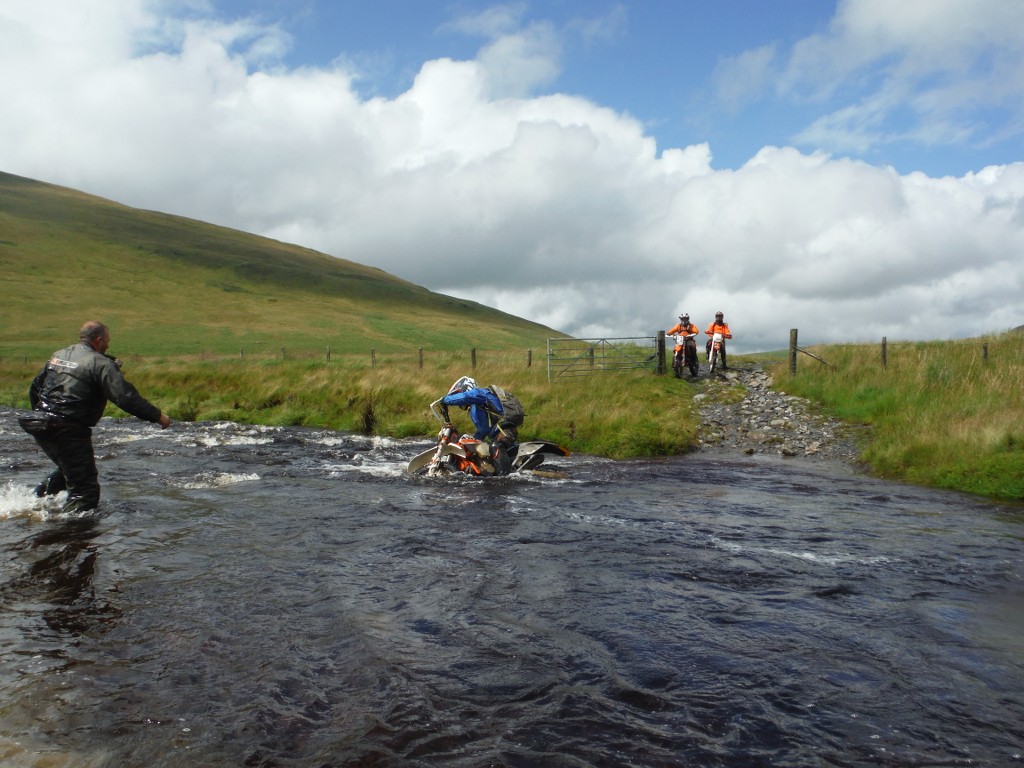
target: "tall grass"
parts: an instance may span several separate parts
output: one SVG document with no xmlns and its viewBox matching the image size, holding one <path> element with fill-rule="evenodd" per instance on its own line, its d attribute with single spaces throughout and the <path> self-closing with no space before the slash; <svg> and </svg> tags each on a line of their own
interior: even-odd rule
<svg viewBox="0 0 1024 768">
<path fill-rule="evenodd" d="M 820 402 L 832 414 L 845 421 L 871 425 L 871 437 L 864 447 L 863 458 L 878 475 L 944 488 L 962 490 L 1002 499 L 1024 499 L 1024 335 L 1014 332 L 977 339 L 888 344 L 887 365 L 883 368 L 880 345 L 834 345 L 809 349 L 829 362 L 828 367 L 802 356 L 796 377 L 783 370 L 775 377 L 778 388 Z"/>
<path fill-rule="evenodd" d="M 691 396 L 701 391 L 718 400 L 736 401 L 743 393 L 715 382 L 692 385 L 644 370 L 549 381 L 543 361 L 527 368 L 525 351 L 479 351 L 475 370 L 468 351 L 430 352 L 420 369 L 415 349 L 380 353 L 373 362 L 367 354 L 295 357 L 128 357 L 125 375 L 176 420 L 227 420 L 245 423 L 316 426 L 375 435 L 402 437 L 433 435 L 439 426 L 427 407 L 461 374 L 473 375 L 479 382 L 500 384 L 519 395 L 528 413 L 520 438 L 554 440 L 574 451 L 615 458 L 678 455 L 694 449 L 700 421 Z M 775 388 L 819 402 L 825 411 L 849 423 L 871 425 L 862 447 L 862 458 L 877 475 L 937 487 L 966 491 L 1004 500 L 1024 500 L 1024 335 L 1011 333 L 977 340 L 888 344 L 888 366 L 882 367 L 879 345 L 831 345 L 808 350 L 830 362 L 828 366 L 801 356 L 797 376 L 790 376 L 783 362 L 775 365 Z M 19 355 L 0 358 L 0 405 L 27 408 L 27 385 L 42 364 Z M 466 414 L 453 409 L 452 415 L 463 430 L 472 428 Z M 988 360 L 983 359 L 982 344 L 988 344 Z M 109 415 L 121 413 L 111 405 Z"/>
<path fill-rule="evenodd" d="M 472 375 L 482 384 L 495 383 L 517 394 L 528 414 L 520 433 L 521 439 L 548 439 L 564 445 L 571 450 L 615 458 L 682 454 L 694 448 L 699 420 L 691 397 L 697 390 L 674 379 L 642 370 L 549 381 L 544 364 L 527 367 L 524 352 L 489 352 L 478 356 L 478 368 L 472 369 L 468 352 L 432 353 L 420 369 L 416 354 L 381 355 L 374 365 L 365 354 L 315 359 L 138 359 L 125 362 L 125 374 L 145 396 L 178 420 L 227 420 L 244 423 L 315 426 L 362 433 L 400 437 L 434 435 L 439 426 L 428 407 L 462 374 Z M 0 361 L 0 403 L 15 407 L 27 407 L 27 385 L 40 366 L 8 358 Z M 453 408 L 452 417 L 467 432 L 472 427 L 467 415 Z M 111 406 L 110 415 L 121 413 Z"/>
</svg>

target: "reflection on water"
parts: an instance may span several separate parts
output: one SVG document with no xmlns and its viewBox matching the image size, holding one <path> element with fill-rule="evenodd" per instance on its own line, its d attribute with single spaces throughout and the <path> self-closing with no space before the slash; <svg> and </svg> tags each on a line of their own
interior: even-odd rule
<svg viewBox="0 0 1024 768">
<path fill-rule="evenodd" d="M 47 626 L 56 633 L 74 637 L 109 616 L 109 612 L 102 600 L 98 600 L 92 585 L 98 551 L 93 540 L 99 533 L 95 519 L 78 519 L 58 522 L 35 533 L 15 548 L 32 553 L 39 558 L 29 566 L 25 579 L 16 579 L 4 588 L 23 600 L 31 595 L 33 603 L 47 606 L 42 615 Z"/>
<path fill-rule="evenodd" d="M 4 561 L 0 589 L 0 763 L 16 766 L 331 766 L 1004 765 L 1020 763 L 1024 745 L 1022 510 L 863 478 L 840 468 L 752 457 L 613 462 L 578 456 L 557 460 L 558 476 L 434 481 L 404 477 L 403 464 L 426 443 L 363 438 L 324 431 L 197 423 L 160 433 L 134 421 L 104 422 L 95 433 L 105 500 L 92 518 L 63 520 L 58 502 L 30 495 L 46 464 L 9 412 L 0 412 L 0 552 Z"/>
</svg>

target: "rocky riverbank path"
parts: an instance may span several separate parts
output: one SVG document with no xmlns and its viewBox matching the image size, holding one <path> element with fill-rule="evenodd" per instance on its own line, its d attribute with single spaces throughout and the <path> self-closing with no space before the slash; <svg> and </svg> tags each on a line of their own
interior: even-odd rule
<svg viewBox="0 0 1024 768">
<path fill-rule="evenodd" d="M 680 385 L 694 387 L 693 399 L 701 420 L 698 437 L 700 451 L 730 450 L 748 454 L 768 454 L 858 464 L 857 436 L 861 429 L 822 415 L 811 401 L 771 389 L 774 377 L 758 363 L 744 363 L 712 375 L 702 366 L 700 378 L 695 381 L 681 381 Z"/>
</svg>

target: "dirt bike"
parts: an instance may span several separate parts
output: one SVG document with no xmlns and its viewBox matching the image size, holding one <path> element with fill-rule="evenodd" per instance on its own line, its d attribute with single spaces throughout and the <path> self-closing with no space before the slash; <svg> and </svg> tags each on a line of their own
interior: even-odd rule
<svg viewBox="0 0 1024 768">
<path fill-rule="evenodd" d="M 465 474 L 475 476 L 493 476 L 499 473 L 490 445 L 469 435 L 460 435 L 454 425 L 444 422 L 435 407 L 436 403 L 431 406 L 435 416 L 442 420 L 442 427 L 438 434 L 438 444 L 412 458 L 407 467 L 407 473 L 411 475 L 440 476 L 455 474 Z M 548 454 L 569 456 L 571 452 L 555 443 L 546 441 L 529 441 L 514 444 L 507 449 L 510 462 L 509 474 L 531 470 L 540 465 Z"/>
<path fill-rule="evenodd" d="M 709 366 L 709 372 L 713 374 L 721 358 L 724 343 L 724 339 L 722 333 L 716 332 L 712 335 L 711 348 L 708 356 Z"/>
<path fill-rule="evenodd" d="M 684 367 L 689 370 L 691 376 L 695 378 L 699 375 L 699 364 L 697 360 L 696 344 L 692 335 L 684 335 L 680 334 L 675 336 L 675 346 L 673 360 L 673 370 L 676 377 L 681 378 Z"/>
</svg>

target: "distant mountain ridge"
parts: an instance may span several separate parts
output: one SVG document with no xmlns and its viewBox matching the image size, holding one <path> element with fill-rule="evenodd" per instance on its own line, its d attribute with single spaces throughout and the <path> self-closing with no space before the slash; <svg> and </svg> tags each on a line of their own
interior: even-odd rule
<svg viewBox="0 0 1024 768">
<path fill-rule="evenodd" d="M 54 339 L 68 338 L 83 320 L 95 317 L 111 325 L 116 339 L 129 341 L 131 346 L 169 354 L 237 350 L 247 344 L 319 348 L 328 345 L 339 352 L 414 346 L 445 350 L 474 345 L 491 348 L 536 347 L 563 333 L 483 305 L 435 293 L 378 269 L 294 245 L 182 217 L 137 209 L 75 190 L 0 172 L 0 265 L 3 269 L 0 315 L 6 332 L 0 351 L 51 349 Z"/>
</svg>

